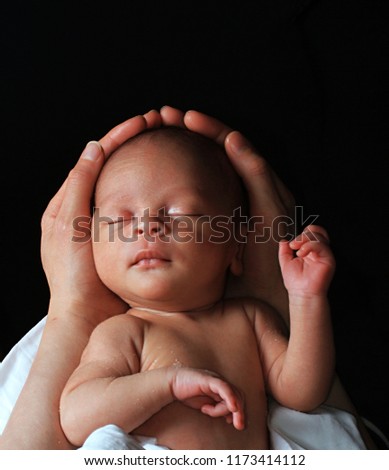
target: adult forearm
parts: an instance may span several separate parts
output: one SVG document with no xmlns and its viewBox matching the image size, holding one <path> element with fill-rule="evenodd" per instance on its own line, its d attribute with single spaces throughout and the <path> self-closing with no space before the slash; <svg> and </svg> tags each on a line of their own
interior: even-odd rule
<svg viewBox="0 0 389 470">
<path fill-rule="evenodd" d="M 74 315 L 70 312 L 59 311 L 53 312 L 51 307 L 40 344 L 29 375 L 15 406 L 8 423 L 0 440 L 0 448 L 5 449 L 66 449 L 71 447 L 63 434 L 59 420 L 59 401 L 62 390 L 66 382 L 78 363 L 83 350 L 94 326 L 86 322 L 80 317 Z"/>
</svg>

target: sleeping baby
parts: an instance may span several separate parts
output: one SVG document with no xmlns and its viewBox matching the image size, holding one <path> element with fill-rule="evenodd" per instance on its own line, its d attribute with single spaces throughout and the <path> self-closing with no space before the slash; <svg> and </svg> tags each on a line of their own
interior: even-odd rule
<svg viewBox="0 0 389 470">
<path fill-rule="evenodd" d="M 130 306 L 127 313 L 115 316 L 101 323 L 94 331 L 77 368 L 71 376 L 62 394 L 60 412 L 62 427 L 69 441 L 79 448 L 94 430 L 112 423 L 128 433 L 156 438 L 158 444 L 171 449 L 268 449 L 267 414 L 267 394 L 286 407 L 302 411 L 313 410 L 325 400 L 330 388 L 334 371 L 334 351 L 327 291 L 333 275 L 335 264 L 325 229 L 312 225 L 293 240 L 279 243 L 279 262 L 289 299 L 291 325 L 290 336 L 278 313 L 258 298 L 224 298 L 227 276 L 239 276 L 243 271 L 242 255 L 247 227 L 236 223 L 236 214 L 245 210 L 245 195 L 240 181 L 223 149 L 205 137 L 183 129 L 167 127 L 147 131 L 127 141 L 107 161 L 96 184 L 92 242 L 96 270 L 104 284 Z"/>
</svg>

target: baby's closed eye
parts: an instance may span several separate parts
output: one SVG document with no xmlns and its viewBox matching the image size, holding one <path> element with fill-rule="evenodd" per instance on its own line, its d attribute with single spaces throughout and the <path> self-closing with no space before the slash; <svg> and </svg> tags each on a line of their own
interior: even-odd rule
<svg viewBox="0 0 389 470">
<path fill-rule="evenodd" d="M 133 213 L 127 210 L 121 211 L 111 210 L 113 211 L 102 211 L 98 208 L 95 208 L 93 217 L 95 226 L 100 224 L 107 225 L 111 225 L 118 224 L 126 222 L 132 222 L 134 217 Z"/>
</svg>

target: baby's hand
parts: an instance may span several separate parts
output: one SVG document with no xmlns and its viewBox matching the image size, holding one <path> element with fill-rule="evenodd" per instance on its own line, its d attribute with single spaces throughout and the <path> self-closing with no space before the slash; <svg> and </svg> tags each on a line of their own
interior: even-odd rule
<svg viewBox="0 0 389 470">
<path fill-rule="evenodd" d="M 321 226 L 310 225 L 298 236 L 290 242 L 280 242 L 279 247 L 279 260 L 285 286 L 288 291 L 289 295 L 308 296 L 321 295 L 326 294 L 335 270 L 335 260 L 329 245 L 329 239 L 327 233 Z"/>
<path fill-rule="evenodd" d="M 185 404 L 185 405 L 198 410 L 207 415 L 213 417 L 225 417 L 227 423 L 232 424 L 238 430 L 243 430 L 245 426 L 244 421 L 243 400 L 237 389 L 228 383 L 214 372 L 203 370 L 183 367 L 176 369 L 171 385 L 171 389 L 174 397 Z"/>
</svg>

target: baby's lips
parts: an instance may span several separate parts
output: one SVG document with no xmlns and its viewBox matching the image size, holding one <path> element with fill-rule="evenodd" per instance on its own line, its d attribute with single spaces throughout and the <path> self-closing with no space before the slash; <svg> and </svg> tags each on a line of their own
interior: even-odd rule
<svg viewBox="0 0 389 470">
<path fill-rule="evenodd" d="M 136 255 L 132 264 L 133 265 L 142 264 L 146 265 L 147 263 L 151 264 L 152 260 L 158 260 L 161 262 L 167 262 L 171 261 L 167 258 L 161 253 L 157 251 L 153 250 L 140 250 Z"/>
<path fill-rule="evenodd" d="M 147 268 L 154 268 L 161 267 L 169 263 L 169 261 L 165 259 L 155 258 L 145 258 L 147 259 L 142 259 L 133 265 L 135 266 Z"/>
</svg>

